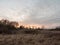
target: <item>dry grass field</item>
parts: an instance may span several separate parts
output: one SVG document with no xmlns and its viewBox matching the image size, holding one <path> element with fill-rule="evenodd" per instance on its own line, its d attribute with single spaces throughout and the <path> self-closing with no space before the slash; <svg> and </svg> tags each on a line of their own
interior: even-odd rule
<svg viewBox="0 0 60 45">
<path fill-rule="evenodd" d="M 38 30 L 38 33 L 36 33 L 37 31 L 34 33 L 32 33 L 28 34 L 30 33 L 26 33 L 14 34 L 8 34 L 10 35 L 6 34 L 0 34 L 0 45 L 60 45 L 60 32 L 58 31 L 53 32 L 55 31 L 41 31 L 39 32 Z"/>
</svg>

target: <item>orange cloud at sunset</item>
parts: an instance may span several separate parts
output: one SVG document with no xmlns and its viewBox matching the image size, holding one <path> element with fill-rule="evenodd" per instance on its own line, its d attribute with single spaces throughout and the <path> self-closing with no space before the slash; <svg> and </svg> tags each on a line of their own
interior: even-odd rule
<svg viewBox="0 0 60 45">
<path fill-rule="evenodd" d="M 19 24 L 20 27 L 21 25 L 24 26 L 26 28 L 42 28 L 43 25 L 35 24 L 28 24 L 21 22 Z"/>
</svg>

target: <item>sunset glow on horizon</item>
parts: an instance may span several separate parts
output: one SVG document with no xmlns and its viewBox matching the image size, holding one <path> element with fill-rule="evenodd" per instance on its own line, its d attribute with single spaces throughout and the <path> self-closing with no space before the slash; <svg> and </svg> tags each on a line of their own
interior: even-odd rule
<svg viewBox="0 0 60 45">
<path fill-rule="evenodd" d="M 46 28 L 53 28 L 57 26 L 60 26 L 60 0 L 0 0 L 0 21 L 2 19 L 6 19 L 10 21 L 14 21 L 18 22 L 18 23 L 26 26 L 26 27 L 30 26 L 35 27 L 33 26 L 40 27 L 44 26 Z"/>
</svg>

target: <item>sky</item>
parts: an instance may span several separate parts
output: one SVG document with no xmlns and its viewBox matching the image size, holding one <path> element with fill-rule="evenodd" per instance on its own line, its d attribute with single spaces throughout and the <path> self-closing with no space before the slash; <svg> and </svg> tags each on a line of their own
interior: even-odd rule
<svg viewBox="0 0 60 45">
<path fill-rule="evenodd" d="M 7 19 L 11 21 L 15 21 L 20 22 L 27 24 L 29 24 L 32 25 L 30 24 L 37 25 L 44 25 L 44 26 L 49 28 L 53 28 L 57 26 L 60 26 L 60 0 L 0 0 L 0 19 Z"/>
</svg>

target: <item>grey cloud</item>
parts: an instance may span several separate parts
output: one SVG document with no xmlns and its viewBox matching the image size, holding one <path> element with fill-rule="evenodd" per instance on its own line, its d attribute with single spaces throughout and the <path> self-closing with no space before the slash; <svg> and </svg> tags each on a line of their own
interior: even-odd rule
<svg viewBox="0 0 60 45">
<path fill-rule="evenodd" d="M 59 3 L 55 4 L 57 5 L 53 4 L 54 5 L 50 4 L 50 7 L 47 3 L 44 7 L 44 5 L 40 6 L 42 5 L 34 5 L 36 6 L 29 11 L 31 11 L 30 14 L 29 20 L 27 20 L 28 23 L 32 22 L 30 23 L 41 24 L 55 24 L 60 23 L 60 14 L 59 16 L 60 13 L 57 12 L 60 12 L 60 8 L 59 10 L 60 6 L 56 4 L 58 4 Z M 40 4 L 40 3 L 39 2 L 39 4 Z"/>
<path fill-rule="evenodd" d="M 27 17 L 24 17 L 23 21 L 24 20 L 23 22 L 26 23 L 31 24 L 29 23 L 38 24 L 42 24 L 46 25 L 49 24 L 47 25 L 51 24 L 55 24 L 53 25 L 58 24 L 60 24 L 60 1 L 58 0 L 12 0 L 14 1 L 10 0 L 9 1 L 7 0 L 6 1 L 2 1 L 0 4 L 0 17 L 6 18 L 10 20 L 20 21 L 21 19 L 22 14 L 23 15 Z M 2 10 L 1 11 L 1 9 L 2 9 Z"/>
</svg>

